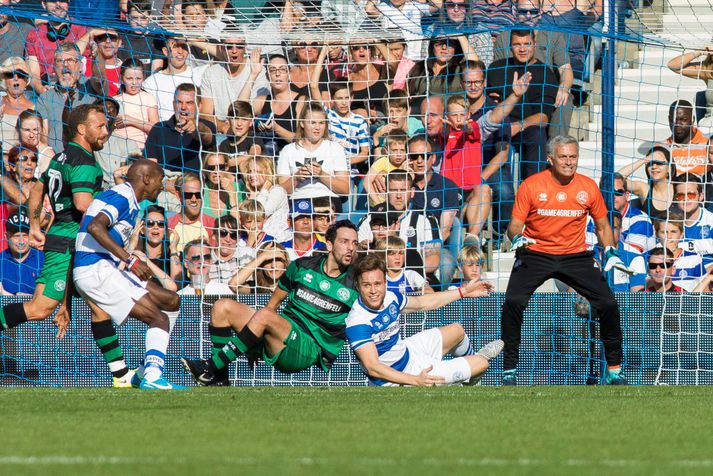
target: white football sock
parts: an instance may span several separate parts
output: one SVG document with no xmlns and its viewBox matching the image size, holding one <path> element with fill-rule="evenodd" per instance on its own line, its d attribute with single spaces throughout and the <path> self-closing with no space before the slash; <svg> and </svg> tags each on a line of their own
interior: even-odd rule
<svg viewBox="0 0 713 476">
<path fill-rule="evenodd" d="M 165 355 L 167 350 L 169 339 L 169 334 L 165 330 L 155 327 L 150 327 L 146 333 L 146 352 L 144 362 L 144 378 L 151 382 L 161 378 L 165 361 Z"/>
<path fill-rule="evenodd" d="M 463 339 L 454 349 L 451 353 L 453 356 L 458 357 L 469 355 L 474 355 L 475 353 L 471 347 L 469 337 L 465 334 Z"/>
<path fill-rule="evenodd" d="M 169 334 L 171 334 L 174 327 L 176 323 L 178 317 L 180 313 L 180 311 L 164 311 L 164 312 L 167 316 L 169 320 Z"/>
</svg>

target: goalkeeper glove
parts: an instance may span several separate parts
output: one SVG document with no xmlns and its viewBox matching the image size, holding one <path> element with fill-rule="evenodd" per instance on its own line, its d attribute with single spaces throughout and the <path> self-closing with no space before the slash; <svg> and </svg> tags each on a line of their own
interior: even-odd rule
<svg viewBox="0 0 713 476">
<path fill-rule="evenodd" d="M 526 237 L 520 234 L 519 234 L 512 238 L 512 243 L 510 249 L 511 252 L 516 251 L 520 248 L 527 247 L 536 243 L 534 239 Z"/>
<path fill-rule="evenodd" d="M 635 274 L 634 270 L 626 266 L 620 258 L 616 249 L 612 246 L 607 246 L 605 249 L 605 259 L 604 272 L 609 272 L 613 267 L 629 275 Z"/>
</svg>

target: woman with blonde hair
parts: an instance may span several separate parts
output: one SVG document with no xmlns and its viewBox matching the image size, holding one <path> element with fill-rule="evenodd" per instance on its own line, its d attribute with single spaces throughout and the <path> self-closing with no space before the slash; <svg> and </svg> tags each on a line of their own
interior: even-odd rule
<svg viewBox="0 0 713 476">
<path fill-rule="evenodd" d="M 275 168 L 273 159 L 266 156 L 257 156 L 249 159 L 245 166 L 243 177 L 246 191 L 245 198 L 253 199 L 262 204 L 265 211 L 265 222 L 263 226 L 264 231 L 280 242 L 289 240 L 291 236 L 288 220 L 289 216 L 289 206 L 287 193 L 280 185 L 276 184 Z"/>
</svg>

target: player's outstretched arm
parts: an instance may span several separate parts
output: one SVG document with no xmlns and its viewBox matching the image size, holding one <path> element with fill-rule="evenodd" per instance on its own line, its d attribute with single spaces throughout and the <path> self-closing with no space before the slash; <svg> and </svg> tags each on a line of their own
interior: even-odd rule
<svg viewBox="0 0 713 476">
<path fill-rule="evenodd" d="M 625 265 L 625 264 L 620 258 L 617 251 L 617 245 L 614 241 L 613 232 L 606 215 L 602 217 L 594 220 L 596 230 L 596 234 L 600 243 L 605 251 L 605 255 L 603 271 L 607 272 L 614 268 L 630 275 L 634 275 L 634 270 Z"/>
<path fill-rule="evenodd" d="M 433 376 L 428 374 L 432 367 L 425 369 L 418 375 L 410 375 L 394 369 L 389 366 L 382 363 L 378 360 L 378 353 L 375 345 L 372 341 L 361 346 L 355 350 L 355 354 L 360 361 L 368 375 L 372 378 L 384 380 L 400 385 L 421 386 L 428 386 L 441 385 L 446 383 L 445 379 L 440 376 Z"/>
<path fill-rule="evenodd" d="M 486 282 L 473 280 L 456 289 L 417 296 L 409 296 L 408 301 L 402 312 L 406 313 L 423 312 L 438 309 L 457 300 L 468 297 L 472 298 L 486 296 L 493 290 L 492 284 Z"/>
<path fill-rule="evenodd" d="M 279 286 L 275 288 L 275 289 L 269 301 L 266 306 L 276 311 L 287 296 L 289 292 L 282 290 Z"/>
</svg>

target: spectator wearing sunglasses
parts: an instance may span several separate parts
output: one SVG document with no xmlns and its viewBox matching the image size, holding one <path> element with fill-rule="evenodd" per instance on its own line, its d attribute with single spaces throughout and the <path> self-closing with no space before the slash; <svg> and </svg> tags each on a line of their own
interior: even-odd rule
<svg viewBox="0 0 713 476">
<path fill-rule="evenodd" d="M 713 260 L 687 248 L 687 243 L 682 240 L 684 235 L 684 216 L 678 212 L 671 212 L 665 220 L 657 220 L 655 224 L 656 236 L 661 246 L 671 251 L 675 259 L 674 266 L 673 283 L 688 291 L 693 291 L 702 277 L 708 273 L 707 269 L 713 269 Z"/>
<path fill-rule="evenodd" d="M 88 67 L 91 84 L 95 94 L 100 97 L 113 97 L 120 91 L 121 77 L 120 73 L 122 62 L 117 55 L 122 47 L 122 40 L 116 30 L 103 28 L 93 28 L 76 43 L 81 52 L 89 45 L 91 52 L 91 61 Z"/>
<path fill-rule="evenodd" d="M 212 253 L 212 266 L 210 272 L 211 280 L 226 283 L 237 273 L 240 266 L 237 248 L 239 238 L 238 223 L 237 219 L 231 215 L 221 217 L 217 219 L 217 232 L 213 234 L 211 239 Z"/>
<path fill-rule="evenodd" d="M 183 296 L 194 295 L 234 295 L 234 293 L 227 284 L 211 279 L 211 273 L 213 262 L 213 256 L 207 242 L 199 239 L 186 243 L 184 257 L 184 264 L 190 276 L 190 284 L 181 289 L 178 294 Z"/>
<path fill-rule="evenodd" d="M 622 221 L 620 231 L 620 242 L 626 246 L 630 251 L 635 251 L 645 254 L 657 245 L 653 225 L 649 216 L 644 212 L 633 205 L 630 201 L 631 196 L 625 178 L 621 175 L 615 172 L 613 181 L 614 189 L 614 201 L 613 199 L 614 210 L 619 213 Z M 592 243 L 596 243 L 596 238 L 593 221 L 590 219 L 588 223 L 587 229 L 588 237 L 594 238 Z M 603 189 L 603 183 L 600 183 L 600 189 Z"/>
<path fill-rule="evenodd" d="M 683 174 L 674 177 L 674 200 L 675 206 L 684 214 L 684 240 L 689 242 L 689 250 L 694 251 L 705 249 L 710 250 L 708 244 L 713 236 L 713 213 L 703 207 L 704 200 L 703 185 L 701 180 L 697 175 L 689 174 Z"/>
<path fill-rule="evenodd" d="M 227 155 L 220 153 L 209 152 L 204 154 L 202 170 L 204 180 L 203 197 L 203 213 L 213 218 L 223 217 L 238 206 L 238 184 L 235 179 L 236 174 L 229 169 Z"/>
<path fill-rule="evenodd" d="M 35 104 L 24 95 L 29 85 L 29 68 L 23 59 L 19 57 L 10 57 L 5 60 L 0 67 L 0 74 L 4 87 L 5 93 L 2 97 L 0 108 L 0 141 L 9 144 L 16 144 L 18 139 L 16 128 L 17 121 L 21 113 L 26 110 L 34 110 Z"/>
<path fill-rule="evenodd" d="M 662 145 L 655 145 L 646 156 L 621 168 L 618 172 L 626 181 L 627 189 L 640 198 L 640 209 L 647 213 L 650 217 L 656 219 L 660 218 L 665 219 L 673 206 L 674 187 L 672 180 L 676 175 L 676 168 L 671 159 L 671 153 L 669 147 Z M 630 178 L 644 165 L 647 181 Z"/>
<path fill-rule="evenodd" d="M 225 58 L 225 62 L 221 61 L 210 66 L 204 71 L 201 87 L 203 98 L 201 102 L 200 113 L 209 119 L 213 119 L 218 131 L 224 134 L 230 130 L 230 118 L 234 116 L 230 114 L 229 108 L 238 98 L 244 86 L 250 79 L 250 69 L 246 52 L 246 39 L 241 36 L 228 36 L 218 47 L 218 56 Z M 254 79 L 250 96 L 251 101 L 259 95 L 265 95 L 269 93 L 269 85 L 264 70 Z"/>
<path fill-rule="evenodd" d="M 665 248 L 657 248 L 652 250 L 648 257 L 648 279 L 649 285 L 645 290 L 646 292 L 667 293 L 675 292 L 680 293 L 686 292 L 681 288 L 673 283 L 673 275 L 675 270 L 673 254 L 671 251 Z"/>
<path fill-rule="evenodd" d="M 157 278 L 158 284 L 165 285 L 169 279 L 174 283 L 182 278 L 182 266 L 180 256 L 177 249 L 178 237 L 176 233 L 169 233 L 164 208 L 157 205 L 149 205 L 145 211 L 145 219 L 140 222 L 133 233 L 129 243 L 129 249 L 141 252 L 157 267 L 164 273 L 165 277 Z"/>
<path fill-rule="evenodd" d="M 186 172 L 176 180 L 175 185 L 176 193 L 181 204 L 181 210 L 169 219 L 169 229 L 178 235 L 177 252 L 183 252 L 186 243 L 195 240 L 202 240 L 209 244 L 211 230 L 215 229 L 215 219 L 201 212 L 203 205 L 202 187 L 200 178 L 196 173 Z"/>
</svg>

